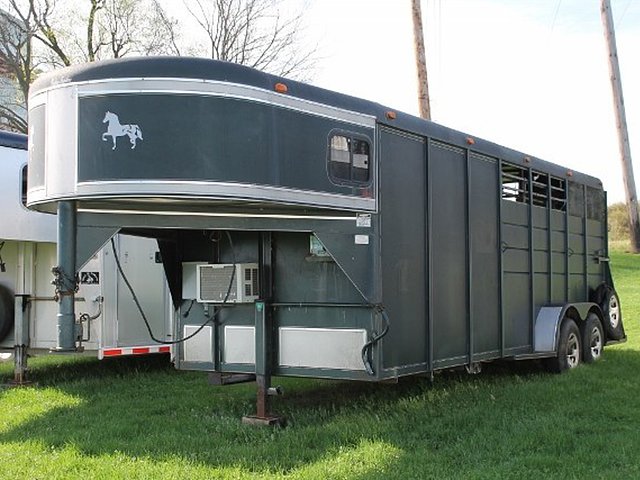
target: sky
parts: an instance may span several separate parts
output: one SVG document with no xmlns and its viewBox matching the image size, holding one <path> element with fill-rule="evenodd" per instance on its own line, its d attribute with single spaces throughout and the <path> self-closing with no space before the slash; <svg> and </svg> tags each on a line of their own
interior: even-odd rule
<svg viewBox="0 0 640 480">
<path fill-rule="evenodd" d="M 421 0 L 433 121 L 600 178 L 608 192 L 609 204 L 625 200 L 605 42 L 598 0 Z M 319 59 L 311 84 L 374 101 L 395 109 L 417 115 L 417 89 L 410 0 L 299 0 L 307 5 L 305 39 L 318 45 Z M 614 19 L 627 119 L 636 183 L 640 186 L 640 0 L 611 0 Z"/>
</svg>

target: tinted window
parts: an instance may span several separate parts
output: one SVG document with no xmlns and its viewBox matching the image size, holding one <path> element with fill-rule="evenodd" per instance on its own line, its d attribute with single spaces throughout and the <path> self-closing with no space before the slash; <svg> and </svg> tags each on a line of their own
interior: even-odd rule
<svg viewBox="0 0 640 480">
<path fill-rule="evenodd" d="M 370 158 L 370 145 L 366 140 L 352 136 L 341 134 L 335 134 L 330 137 L 329 148 L 329 174 L 331 179 L 339 183 L 367 184 L 370 180 L 370 167 L 371 163 Z"/>
<path fill-rule="evenodd" d="M 22 168 L 21 173 L 21 200 L 22 204 L 26 207 L 27 203 L 27 185 L 28 187 L 27 178 L 27 165 L 26 165 Z"/>
</svg>

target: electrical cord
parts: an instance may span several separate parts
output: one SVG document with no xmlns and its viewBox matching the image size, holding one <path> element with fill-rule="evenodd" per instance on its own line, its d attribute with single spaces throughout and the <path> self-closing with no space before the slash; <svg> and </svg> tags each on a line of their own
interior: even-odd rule
<svg viewBox="0 0 640 480">
<path fill-rule="evenodd" d="M 137 297 L 133 288 L 123 270 L 116 250 L 114 238 L 111 238 L 111 245 L 118 272 L 123 279 L 142 318 L 151 339 L 158 344 L 171 345 L 182 343 L 192 338 L 202 331 L 206 325 L 215 319 L 220 312 L 221 308 L 217 309 L 214 314 L 198 327 L 196 331 L 189 335 L 180 339 L 169 341 L 158 339 L 154 335 L 145 313 Z M 234 282 L 236 271 L 236 265 L 234 262 L 234 268 L 230 280 L 229 285 L 221 306 L 226 304 L 230 295 Z M 228 231 L 225 231 L 230 244 L 231 249 L 235 263 L 235 254 L 232 240 Z"/>
<path fill-rule="evenodd" d="M 386 336 L 388 332 L 390 327 L 390 323 L 389 318 L 383 306 L 380 304 L 375 306 L 376 310 L 379 311 L 382 317 L 385 322 L 385 325 L 381 333 L 376 335 L 363 346 L 361 352 L 361 357 L 367 373 L 372 376 L 376 374 L 371 363 L 371 350 L 374 344 Z"/>
<path fill-rule="evenodd" d="M 220 312 L 221 308 L 217 309 L 212 316 L 199 326 L 197 330 L 191 334 L 178 340 L 168 341 L 157 339 L 154 335 L 145 313 L 139 301 L 135 292 L 123 270 L 115 247 L 115 243 L 113 238 L 111 238 L 111 244 L 114 257 L 118 271 L 125 283 L 144 322 L 147 330 L 151 339 L 157 343 L 161 344 L 170 345 L 182 343 L 192 338 L 202 331 L 205 326 L 216 318 Z M 381 315 L 386 324 L 381 333 L 373 336 L 361 349 L 361 355 L 364 366 L 367 373 L 372 376 L 376 374 L 371 362 L 371 350 L 373 346 L 389 333 L 390 321 L 383 304 L 378 304 L 374 306 Z M 233 259 L 234 268 L 230 280 L 229 285 L 221 306 L 225 305 L 228 301 L 235 277 L 236 271 L 236 257 L 232 239 L 228 231 L 225 231 L 229 242 Z M 189 314 L 194 303 L 193 300 L 184 315 L 185 319 Z M 362 295 L 369 305 L 373 305 L 368 299 Z"/>
</svg>

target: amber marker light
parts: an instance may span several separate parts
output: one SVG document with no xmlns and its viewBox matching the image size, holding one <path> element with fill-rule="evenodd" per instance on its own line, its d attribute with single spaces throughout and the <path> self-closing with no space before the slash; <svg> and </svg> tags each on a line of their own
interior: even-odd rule
<svg viewBox="0 0 640 480">
<path fill-rule="evenodd" d="M 471 137 L 467 137 L 466 139 L 466 143 L 469 145 L 473 145 L 475 144 L 475 140 Z"/>
<path fill-rule="evenodd" d="M 526 163 L 530 163 L 531 161 L 530 157 L 526 156 L 524 158 L 524 162 Z"/>
<path fill-rule="evenodd" d="M 279 93 L 283 93 L 283 94 L 288 92 L 288 88 L 286 84 L 282 83 L 276 83 L 274 86 L 275 91 Z"/>
<path fill-rule="evenodd" d="M 396 116 L 396 112 L 392 111 L 387 111 L 386 113 L 386 117 L 390 120 L 395 120 L 397 115 Z"/>
<path fill-rule="evenodd" d="M 568 176 L 566 177 L 571 177 L 573 176 L 573 172 L 572 170 L 568 170 L 566 174 Z"/>
</svg>

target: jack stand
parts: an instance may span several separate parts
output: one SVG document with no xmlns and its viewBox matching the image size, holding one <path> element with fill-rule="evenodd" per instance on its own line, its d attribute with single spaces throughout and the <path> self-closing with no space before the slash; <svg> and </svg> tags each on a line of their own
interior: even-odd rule
<svg viewBox="0 0 640 480">
<path fill-rule="evenodd" d="M 269 386 L 270 382 L 270 377 L 263 375 L 256 376 L 257 392 L 257 411 L 256 415 L 242 417 L 242 423 L 254 426 L 277 426 L 282 427 L 286 426 L 286 421 L 285 417 L 270 414 L 270 396 L 282 394 L 279 387 L 273 388 Z"/>
<path fill-rule="evenodd" d="M 28 370 L 27 365 L 27 349 L 26 345 L 15 345 L 14 350 L 14 379 L 6 384 L 4 385 L 8 388 L 12 388 L 30 386 L 35 386 L 35 384 L 27 379 L 27 374 Z"/>
<path fill-rule="evenodd" d="M 255 363 L 256 369 L 257 398 L 256 411 L 256 415 L 242 417 L 243 424 L 258 426 L 285 426 L 286 422 L 285 418 L 270 413 L 270 401 L 269 396 L 281 394 L 281 389 L 277 388 L 271 388 L 269 344 L 270 335 L 267 326 L 267 308 L 264 301 L 256 301 L 255 308 L 255 337 L 256 359 Z"/>
<path fill-rule="evenodd" d="M 14 334 L 15 338 L 14 353 L 14 379 L 6 384 L 7 387 L 33 386 L 33 383 L 27 379 L 28 368 L 27 367 L 28 357 L 27 353 L 29 340 L 29 304 L 30 299 L 29 295 L 23 294 L 15 294 L 14 319 Z"/>
</svg>

